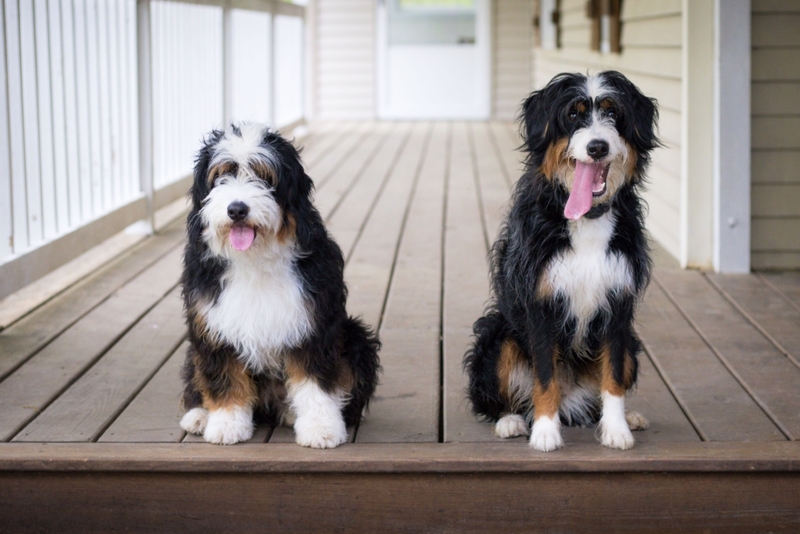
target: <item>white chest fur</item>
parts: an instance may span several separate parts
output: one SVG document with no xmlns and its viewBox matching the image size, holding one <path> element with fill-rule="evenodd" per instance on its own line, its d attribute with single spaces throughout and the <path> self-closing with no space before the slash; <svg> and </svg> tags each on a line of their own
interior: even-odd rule
<svg viewBox="0 0 800 534">
<path fill-rule="evenodd" d="M 554 258 L 548 267 L 546 276 L 555 294 L 565 297 L 568 303 L 570 313 L 577 321 L 575 343 L 579 345 L 585 336 L 587 326 L 597 311 L 608 306 L 607 295 L 610 290 L 628 290 L 632 288 L 633 282 L 627 259 L 617 254 L 608 253 L 608 245 L 614 232 L 615 214 L 611 211 L 594 220 L 583 218 L 568 223 L 572 247 Z"/>
<path fill-rule="evenodd" d="M 254 371 L 279 370 L 282 364 L 282 355 L 286 349 L 297 346 L 309 332 L 311 323 L 308 308 L 304 300 L 300 281 L 289 258 L 275 258 L 265 262 L 253 261 L 233 261 L 223 278 L 223 289 L 216 303 L 206 306 L 203 311 L 209 330 L 236 348 L 249 368 Z"/>
</svg>

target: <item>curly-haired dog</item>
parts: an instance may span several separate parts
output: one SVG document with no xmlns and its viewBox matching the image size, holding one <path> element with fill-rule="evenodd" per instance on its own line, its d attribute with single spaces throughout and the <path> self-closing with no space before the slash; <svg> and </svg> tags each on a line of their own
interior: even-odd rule
<svg viewBox="0 0 800 534">
<path fill-rule="evenodd" d="M 373 394 L 379 369 L 377 336 L 358 319 L 347 316 L 342 252 L 327 232 L 310 196 L 313 184 L 304 171 L 297 150 L 281 136 L 260 124 L 245 124 L 210 133 L 196 159 L 182 281 L 190 344 L 183 370 L 185 414 L 179 424 L 189 433 L 202 434 L 209 443 L 231 444 L 251 438 L 255 419 L 277 424 L 285 421 L 287 403 L 294 413 L 296 441 L 301 445 L 319 448 L 335 447 L 347 440 L 346 425 L 356 424 Z"/>
<path fill-rule="evenodd" d="M 502 438 L 527 434 L 532 419 L 530 446 L 547 452 L 563 446 L 560 425 L 599 425 L 600 440 L 604 446 L 626 450 L 635 444 L 630 429 L 646 428 L 648 421 L 638 414 L 624 411 L 624 396 L 636 382 L 640 342 L 634 330 L 634 312 L 649 280 L 651 265 L 639 192 L 653 149 L 660 145 L 654 132 L 658 115 L 655 101 L 646 97 L 621 73 L 610 71 L 587 77 L 580 74 L 559 74 L 544 88 L 529 95 L 521 113 L 527 169 L 515 187 L 510 213 L 492 250 L 491 267 L 493 299 L 486 313 L 474 324 L 475 343 L 464 359 L 469 378 L 469 394 L 475 414 L 496 422 L 495 433 Z"/>
</svg>

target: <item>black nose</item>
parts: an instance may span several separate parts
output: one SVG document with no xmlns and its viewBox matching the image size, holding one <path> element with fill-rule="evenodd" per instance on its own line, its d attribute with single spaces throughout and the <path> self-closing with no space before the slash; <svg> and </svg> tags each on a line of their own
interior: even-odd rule
<svg viewBox="0 0 800 534">
<path fill-rule="evenodd" d="M 244 202 L 240 201 L 234 201 L 228 205 L 227 210 L 228 215 L 230 219 L 236 222 L 243 220 L 247 216 L 249 212 L 249 208 Z"/>
<path fill-rule="evenodd" d="M 596 160 L 602 159 L 604 157 L 608 155 L 609 150 L 609 146 L 607 142 L 599 139 L 596 139 L 589 142 L 587 146 L 587 152 L 589 156 Z"/>
</svg>

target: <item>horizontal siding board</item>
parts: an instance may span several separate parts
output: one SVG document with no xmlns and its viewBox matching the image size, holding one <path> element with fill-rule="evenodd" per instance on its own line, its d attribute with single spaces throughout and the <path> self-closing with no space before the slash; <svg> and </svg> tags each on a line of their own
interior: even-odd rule
<svg viewBox="0 0 800 534">
<path fill-rule="evenodd" d="M 586 71 L 587 67 L 594 70 L 614 69 L 623 71 L 633 79 L 638 75 L 648 75 L 654 77 L 671 79 L 680 81 L 681 75 L 681 50 L 677 48 L 652 48 L 625 49 L 621 55 L 611 54 L 601 54 L 589 51 L 588 47 L 567 48 L 556 51 L 537 50 L 538 58 L 537 65 L 553 64 L 557 72 L 568 70 Z"/>
<path fill-rule="evenodd" d="M 754 82 L 751 87 L 752 103 L 751 111 L 754 116 L 765 115 L 779 115 L 783 116 L 792 115 L 800 115 L 800 81 L 795 82 Z"/>
<path fill-rule="evenodd" d="M 773 182 L 791 183 L 800 181 L 800 175 L 797 170 L 800 169 L 800 151 L 757 150 L 752 152 L 752 183 Z"/>
<path fill-rule="evenodd" d="M 779 218 L 763 219 L 757 218 L 752 221 L 752 235 L 751 242 L 752 250 L 757 251 L 775 251 L 800 252 L 800 218 Z"/>
<path fill-rule="evenodd" d="M 662 0 L 658 1 L 631 1 L 622 3 L 622 13 L 621 15 L 623 22 L 631 19 L 650 18 L 674 15 L 680 16 L 682 11 L 682 4 L 681 0 Z"/>
<path fill-rule="evenodd" d="M 753 49 L 751 64 L 752 68 L 752 80 L 757 81 L 800 81 L 800 49 Z"/>
<path fill-rule="evenodd" d="M 800 262 L 800 251 L 796 252 L 791 251 L 787 252 L 765 252 L 753 251 L 751 254 L 751 265 L 754 270 L 779 270 L 796 269 Z"/>
<path fill-rule="evenodd" d="M 793 217 L 800 218 L 800 176 L 794 176 L 799 182 L 791 184 L 774 184 L 764 185 L 754 184 L 751 190 L 752 210 L 753 217 Z"/>
<path fill-rule="evenodd" d="M 777 47 L 800 46 L 800 13 L 794 14 L 757 14 L 752 17 L 752 46 L 757 47 Z"/>
<path fill-rule="evenodd" d="M 672 208 L 677 212 L 680 208 L 680 194 L 681 190 L 680 183 L 680 177 L 666 172 L 658 167 L 652 166 L 648 172 L 648 177 L 647 186 L 649 197 L 657 197 L 664 203 Z"/>
<path fill-rule="evenodd" d="M 785 12 L 785 13 L 794 12 L 800 13 L 800 4 L 795 0 L 752 0 L 752 11 L 755 13 L 759 13 L 764 12 L 768 13 Z"/>
<path fill-rule="evenodd" d="M 752 120 L 752 147 L 756 149 L 762 148 L 767 149 L 800 149 L 800 117 L 754 117 Z"/>
<path fill-rule="evenodd" d="M 644 44 L 648 46 L 671 46 L 680 47 L 682 44 L 682 17 L 678 15 L 674 16 L 651 19 L 644 19 L 625 22 L 622 26 L 622 32 L 621 41 L 623 46 L 630 44 Z"/>
</svg>

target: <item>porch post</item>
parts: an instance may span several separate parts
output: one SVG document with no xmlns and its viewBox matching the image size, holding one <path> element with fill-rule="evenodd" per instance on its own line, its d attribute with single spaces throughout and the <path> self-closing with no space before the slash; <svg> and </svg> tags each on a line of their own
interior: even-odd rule
<svg viewBox="0 0 800 534">
<path fill-rule="evenodd" d="M 683 0 L 682 95 L 682 133 L 681 146 L 682 156 L 680 252 L 681 267 L 708 269 L 712 267 L 713 247 L 714 178 L 715 58 L 715 0 Z"/>
<path fill-rule="evenodd" d="M 149 226 L 149 233 L 155 233 L 155 225 L 153 143 L 153 111 L 151 28 L 151 0 L 137 0 L 137 58 L 138 92 L 139 169 L 140 177 L 140 186 L 146 200 L 146 220 Z"/>
<path fill-rule="evenodd" d="M 716 272 L 745 273 L 750 271 L 750 221 L 751 149 L 751 0 L 716 0 L 716 31 L 715 130 L 715 167 L 714 184 L 715 195 L 713 267 Z"/>
</svg>

